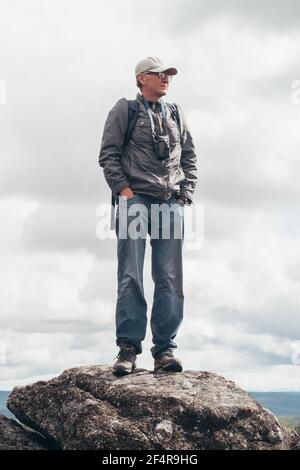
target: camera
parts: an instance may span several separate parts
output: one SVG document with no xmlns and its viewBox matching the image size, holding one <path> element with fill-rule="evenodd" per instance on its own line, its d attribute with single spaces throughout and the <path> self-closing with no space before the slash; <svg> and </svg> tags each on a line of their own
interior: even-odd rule
<svg viewBox="0 0 300 470">
<path fill-rule="evenodd" d="M 157 135 L 153 138 L 153 142 L 154 150 L 156 155 L 159 160 L 164 160 L 170 158 L 170 153 L 169 136 L 167 135 Z"/>
</svg>

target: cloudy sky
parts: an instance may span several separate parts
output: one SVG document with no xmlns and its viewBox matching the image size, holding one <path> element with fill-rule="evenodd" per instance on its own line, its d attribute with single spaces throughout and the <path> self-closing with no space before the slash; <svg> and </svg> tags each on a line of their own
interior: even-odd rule
<svg viewBox="0 0 300 470">
<path fill-rule="evenodd" d="M 178 346 L 176 353 L 182 360 L 185 369 L 208 370 L 222 374 L 249 390 L 300 390 L 300 288 L 300 220 L 299 215 L 300 81 L 300 3 L 296 0 L 196 0 L 153 0 L 147 3 L 136 0 L 26 0 L 0 0 L 0 153 L 1 157 L 0 190 L 0 389 L 56 375 L 68 367 L 84 364 L 112 363 L 118 351 L 115 344 L 116 256 L 116 239 L 100 240 L 96 234 L 98 204 L 110 203 L 110 193 L 98 163 L 98 156 L 104 122 L 109 110 L 120 97 L 134 98 L 137 92 L 134 76 L 135 63 L 150 55 L 155 55 L 178 68 L 179 73 L 171 84 L 167 99 L 182 105 L 197 147 L 199 177 L 194 203 L 204 209 L 204 243 L 200 250 L 185 250 L 185 310 L 183 323 L 176 339 Z M 144 278 L 149 315 L 151 311 L 153 288 L 150 272 L 150 244 L 148 239 Z M 138 356 L 138 366 L 152 368 L 150 322 L 142 356 Z"/>
</svg>

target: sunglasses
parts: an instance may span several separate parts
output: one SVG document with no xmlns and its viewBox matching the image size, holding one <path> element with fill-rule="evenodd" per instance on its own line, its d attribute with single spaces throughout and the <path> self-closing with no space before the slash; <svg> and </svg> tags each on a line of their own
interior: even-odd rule
<svg viewBox="0 0 300 470">
<path fill-rule="evenodd" d="M 145 72 L 144 75 L 150 74 L 151 75 L 156 75 L 162 80 L 166 80 L 171 81 L 173 77 L 172 75 L 161 72 Z"/>
</svg>

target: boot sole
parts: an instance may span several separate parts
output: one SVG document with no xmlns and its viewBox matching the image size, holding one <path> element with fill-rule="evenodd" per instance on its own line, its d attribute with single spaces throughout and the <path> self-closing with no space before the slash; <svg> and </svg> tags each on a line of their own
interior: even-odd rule
<svg viewBox="0 0 300 470">
<path fill-rule="evenodd" d="M 165 365 L 158 368 L 159 369 L 154 370 L 154 372 L 162 371 L 169 372 L 182 372 L 183 370 L 183 366 L 177 363 L 171 363 L 166 365 Z"/>
<path fill-rule="evenodd" d="M 133 368 L 132 370 L 126 370 L 119 368 L 121 369 L 115 369 L 113 370 L 113 374 L 117 376 L 122 376 L 131 374 L 133 372 Z"/>
<path fill-rule="evenodd" d="M 117 376 L 121 376 L 128 375 L 132 373 L 136 367 L 136 365 L 134 364 L 131 369 L 125 369 L 121 367 L 113 369 L 113 374 Z"/>
</svg>

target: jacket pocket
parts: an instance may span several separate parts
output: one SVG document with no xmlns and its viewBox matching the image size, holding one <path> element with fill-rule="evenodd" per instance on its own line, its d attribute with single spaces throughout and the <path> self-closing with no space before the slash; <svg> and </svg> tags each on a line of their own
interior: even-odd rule
<svg viewBox="0 0 300 470">
<path fill-rule="evenodd" d="M 150 123 L 149 122 L 145 120 L 140 120 L 135 127 L 134 134 L 134 138 L 137 144 L 142 143 L 152 143 L 152 132 Z"/>
<path fill-rule="evenodd" d="M 173 121 L 168 121 L 168 131 L 171 143 L 173 144 L 177 144 L 180 143 L 180 133 L 177 124 Z"/>
</svg>

